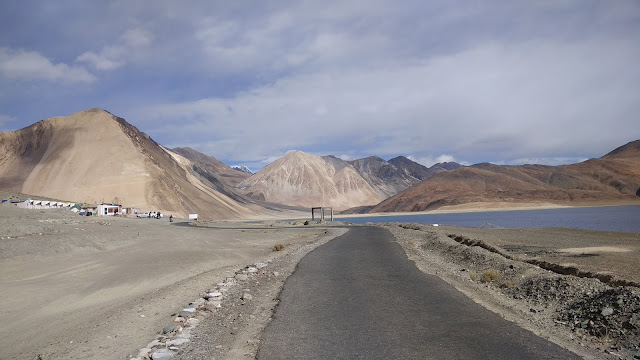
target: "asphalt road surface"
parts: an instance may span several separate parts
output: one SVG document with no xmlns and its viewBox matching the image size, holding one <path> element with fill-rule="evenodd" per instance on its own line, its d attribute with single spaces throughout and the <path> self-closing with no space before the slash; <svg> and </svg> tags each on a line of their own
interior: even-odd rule
<svg viewBox="0 0 640 360">
<path fill-rule="evenodd" d="M 407 258 L 400 246 L 393 242 L 393 237 L 386 229 L 374 227 L 357 227 L 313 251 L 302 259 L 293 275 L 287 280 L 280 297 L 281 301 L 271 322 L 263 335 L 258 355 L 259 359 L 546 359 L 579 359 L 578 356 L 507 321 L 477 304 L 439 278 L 422 273 Z"/>
</svg>

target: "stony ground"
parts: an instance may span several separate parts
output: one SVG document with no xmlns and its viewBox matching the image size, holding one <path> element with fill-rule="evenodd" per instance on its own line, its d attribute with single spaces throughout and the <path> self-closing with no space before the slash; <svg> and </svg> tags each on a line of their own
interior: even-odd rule
<svg viewBox="0 0 640 360">
<path fill-rule="evenodd" d="M 610 286 L 595 278 L 562 275 L 526 262 L 527 258 L 514 255 L 495 245 L 498 237 L 485 234 L 482 240 L 454 234 L 464 232 L 464 228 L 455 229 L 409 224 L 387 224 L 390 229 L 411 260 L 423 271 L 439 276 L 482 305 L 525 328 L 566 348 L 587 359 L 640 359 L 640 289 L 633 286 Z M 599 245 L 607 246 L 607 237 L 604 233 Z M 520 236 L 521 246 L 527 243 L 526 237 Z M 535 232 L 538 236 L 546 234 L 543 230 Z M 615 260 L 609 266 L 615 270 Z M 513 243 L 517 238 L 508 238 Z M 552 229 L 546 235 L 554 234 Z M 609 234 L 615 238 L 618 234 Z M 567 244 L 556 244 L 563 247 Z"/>
</svg>

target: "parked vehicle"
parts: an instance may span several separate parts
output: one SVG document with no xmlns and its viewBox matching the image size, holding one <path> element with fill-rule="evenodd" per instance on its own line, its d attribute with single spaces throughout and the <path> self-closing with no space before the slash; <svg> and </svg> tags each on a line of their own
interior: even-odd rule
<svg viewBox="0 0 640 360">
<path fill-rule="evenodd" d="M 137 214 L 137 217 L 140 218 L 149 218 L 150 216 L 151 215 L 147 212 L 143 213 L 141 213 Z"/>
</svg>

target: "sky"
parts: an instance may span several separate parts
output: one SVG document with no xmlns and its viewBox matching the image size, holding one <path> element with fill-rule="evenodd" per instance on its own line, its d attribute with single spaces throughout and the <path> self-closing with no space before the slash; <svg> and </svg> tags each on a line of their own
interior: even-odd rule
<svg viewBox="0 0 640 360">
<path fill-rule="evenodd" d="M 436 1 L 410 0 L 292 1 L 202 1 L 138 0 L 94 1 L 4 0 L 0 17 L 0 131 L 21 129 L 39 120 L 99 107 L 125 119 L 166 147 L 188 146 L 231 164 L 245 164 L 255 171 L 294 149 L 320 155 L 332 154 L 347 160 L 376 155 L 386 159 L 402 155 L 428 166 L 440 162 L 515 164 L 534 163 L 557 165 L 601 156 L 617 147 L 640 138 L 640 0 Z"/>
</svg>

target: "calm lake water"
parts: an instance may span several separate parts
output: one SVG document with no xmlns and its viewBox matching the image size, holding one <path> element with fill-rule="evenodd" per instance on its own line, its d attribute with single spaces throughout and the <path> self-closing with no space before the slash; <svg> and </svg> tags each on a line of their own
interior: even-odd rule
<svg viewBox="0 0 640 360">
<path fill-rule="evenodd" d="M 411 215 L 351 218 L 341 218 L 336 220 L 361 224 L 369 222 L 375 223 L 392 222 L 451 225 L 477 227 L 524 228 L 536 228 L 559 227 L 593 230 L 629 232 L 640 233 L 640 205 L 632 206 L 596 207 L 529 210 L 487 212 Z"/>
</svg>

